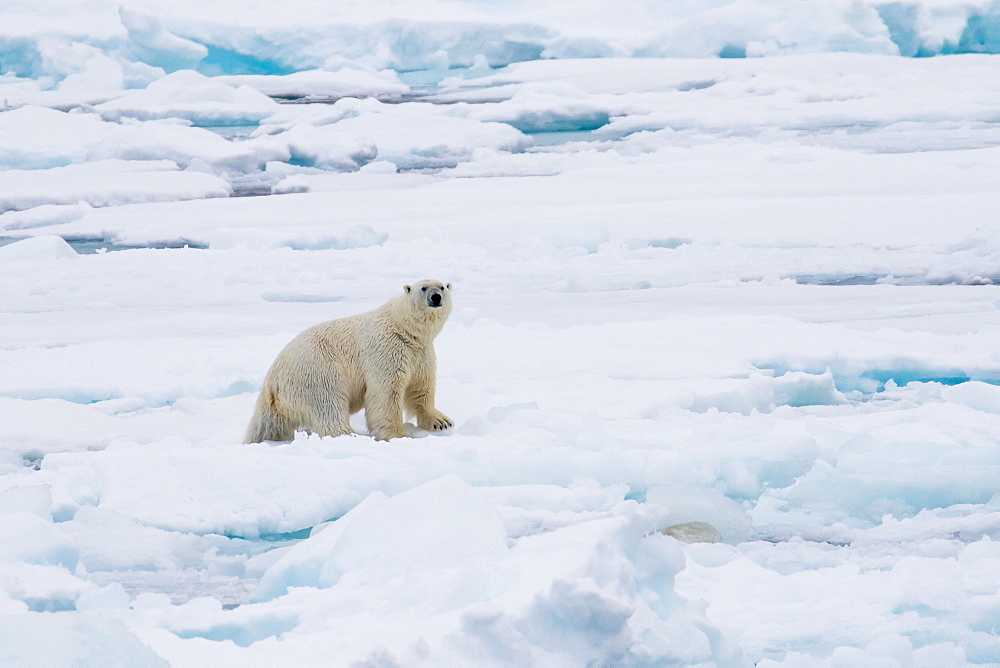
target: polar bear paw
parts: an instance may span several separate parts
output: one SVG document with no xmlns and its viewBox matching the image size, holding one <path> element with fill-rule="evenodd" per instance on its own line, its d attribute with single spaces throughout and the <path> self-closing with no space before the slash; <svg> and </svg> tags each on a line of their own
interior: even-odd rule
<svg viewBox="0 0 1000 668">
<path fill-rule="evenodd" d="M 419 427 L 428 431 L 442 431 L 450 428 L 454 426 L 452 420 L 442 413 L 437 413 L 430 416 L 425 420 L 420 421 Z"/>
</svg>

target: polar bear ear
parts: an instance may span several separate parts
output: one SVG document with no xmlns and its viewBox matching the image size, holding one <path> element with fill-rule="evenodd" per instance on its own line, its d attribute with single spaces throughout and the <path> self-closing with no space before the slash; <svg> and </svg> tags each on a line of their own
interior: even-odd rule
<svg viewBox="0 0 1000 668">
<path fill-rule="evenodd" d="M 411 291 L 411 286 L 409 285 L 404 285 L 403 287 L 405 292 L 408 293 L 412 292 Z"/>
<path fill-rule="evenodd" d="M 446 285 L 446 289 L 450 290 L 452 287 L 451 283 L 447 283 Z"/>
</svg>

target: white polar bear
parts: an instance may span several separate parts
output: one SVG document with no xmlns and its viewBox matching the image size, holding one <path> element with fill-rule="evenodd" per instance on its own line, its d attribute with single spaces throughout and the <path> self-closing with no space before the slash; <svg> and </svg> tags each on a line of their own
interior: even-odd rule
<svg viewBox="0 0 1000 668">
<path fill-rule="evenodd" d="M 416 416 L 418 427 L 427 430 L 443 430 L 453 426 L 452 421 L 434 407 L 436 380 L 436 359 L 433 342 L 452 310 L 451 285 L 432 280 L 424 280 L 404 287 L 403 293 L 373 311 L 322 323 L 299 333 L 279 354 L 267 373 L 243 442 L 248 443 L 291 440 L 297 427 L 316 434 L 334 436 L 352 433 L 349 416 L 364 408 L 368 430 L 378 441 L 404 436 L 403 409 Z"/>
</svg>

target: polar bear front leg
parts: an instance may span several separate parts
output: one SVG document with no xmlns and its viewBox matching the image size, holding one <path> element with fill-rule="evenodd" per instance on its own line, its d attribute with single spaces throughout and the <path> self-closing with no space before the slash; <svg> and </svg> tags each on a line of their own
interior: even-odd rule
<svg viewBox="0 0 1000 668">
<path fill-rule="evenodd" d="M 401 385 L 392 384 L 387 387 L 374 391 L 370 388 L 366 395 L 365 409 L 366 423 L 370 434 L 377 440 L 387 440 L 405 436 L 403 425 L 403 390 Z"/>
<path fill-rule="evenodd" d="M 453 427 L 453 421 L 434 407 L 434 392 L 433 387 L 428 387 L 426 383 L 416 382 L 407 389 L 406 398 L 406 407 L 417 419 L 417 424 L 419 428 L 429 431 L 441 431 Z"/>
</svg>

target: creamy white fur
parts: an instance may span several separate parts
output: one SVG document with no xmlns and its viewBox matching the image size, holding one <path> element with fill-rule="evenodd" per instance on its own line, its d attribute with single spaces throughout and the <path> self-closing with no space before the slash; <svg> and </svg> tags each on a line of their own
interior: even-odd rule
<svg viewBox="0 0 1000 668">
<path fill-rule="evenodd" d="M 295 429 L 304 429 L 316 434 L 333 436 L 352 433 L 349 416 L 364 408 L 368 430 L 376 439 L 385 440 L 404 436 L 403 423 L 404 410 L 415 416 L 419 427 L 427 430 L 442 430 L 453 426 L 452 421 L 434 407 L 436 380 L 436 358 L 432 340 L 441 330 L 452 309 L 451 285 L 432 280 L 423 280 L 411 286 L 404 286 L 404 292 L 373 311 L 321 323 L 300 333 L 281 351 L 267 373 L 244 442 L 292 440 Z M 440 306 L 432 306 L 433 295 L 440 295 Z"/>
</svg>

